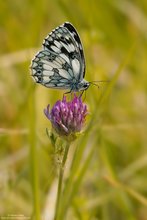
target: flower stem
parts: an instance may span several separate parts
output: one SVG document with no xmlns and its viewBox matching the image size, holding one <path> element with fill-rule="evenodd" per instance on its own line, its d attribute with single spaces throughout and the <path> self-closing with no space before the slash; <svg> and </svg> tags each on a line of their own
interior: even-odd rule
<svg viewBox="0 0 147 220">
<path fill-rule="evenodd" d="M 31 176 L 32 189 L 33 199 L 33 210 L 34 208 L 33 216 L 35 220 L 40 220 L 40 201 L 39 184 L 39 178 L 38 161 L 38 151 L 36 147 L 36 125 L 35 121 L 36 121 L 35 115 L 36 117 L 35 104 L 35 99 L 34 94 L 33 92 L 30 96 L 29 109 L 29 114 L 30 122 L 29 120 L 30 126 L 30 158 Z"/>
<path fill-rule="evenodd" d="M 55 215 L 54 220 L 58 220 L 59 218 L 59 214 L 60 204 L 62 192 L 63 181 L 64 171 L 65 165 L 67 158 L 68 153 L 70 145 L 70 143 L 66 142 L 65 150 L 61 164 L 60 163 L 59 174 L 58 186 L 57 197 L 55 211 Z"/>
</svg>

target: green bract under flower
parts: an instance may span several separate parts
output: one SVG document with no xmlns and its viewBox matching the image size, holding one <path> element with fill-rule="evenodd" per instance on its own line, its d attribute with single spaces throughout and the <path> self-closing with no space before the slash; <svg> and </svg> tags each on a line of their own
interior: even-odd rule
<svg viewBox="0 0 147 220">
<path fill-rule="evenodd" d="M 78 97 L 75 95 L 73 99 L 74 100 L 68 101 L 70 102 L 66 101 L 65 95 L 62 100 L 62 101 L 58 100 L 50 111 L 50 107 L 49 104 L 45 110 L 44 108 L 44 112 L 46 116 L 50 121 L 55 131 L 61 136 L 65 136 L 74 135 L 78 132 L 80 132 L 84 124 L 86 115 L 87 115 L 87 108 L 86 104 L 83 103 L 80 97 Z"/>
</svg>

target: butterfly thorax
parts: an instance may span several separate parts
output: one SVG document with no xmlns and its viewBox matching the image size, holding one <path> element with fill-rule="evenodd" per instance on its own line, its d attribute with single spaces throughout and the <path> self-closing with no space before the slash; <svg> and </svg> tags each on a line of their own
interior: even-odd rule
<svg viewBox="0 0 147 220">
<path fill-rule="evenodd" d="M 75 78 L 75 82 L 73 79 L 71 87 L 71 91 L 76 91 L 74 92 L 81 91 L 88 89 L 88 88 L 90 85 L 90 83 L 84 79 L 81 81 L 77 81 Z"/>
</svg>

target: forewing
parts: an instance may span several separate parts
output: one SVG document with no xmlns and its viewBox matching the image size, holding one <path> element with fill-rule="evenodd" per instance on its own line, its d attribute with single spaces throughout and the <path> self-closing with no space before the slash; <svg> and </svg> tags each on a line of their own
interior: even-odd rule
<svg viewBox="0 0 147 220">
<path fill-rule="evenodd" d="M 79 80 L 82 80 L 85 74 L 85 62 L 83 50 L 81 42 L 77 32 L 73 26 L 69 23 L 67 22 L 53 30 L 45 39 L 43 43 L 44 49 L 57 54 L 65 60 L 70 66 L 73 72 L 75 78 Z"/>
</svg>

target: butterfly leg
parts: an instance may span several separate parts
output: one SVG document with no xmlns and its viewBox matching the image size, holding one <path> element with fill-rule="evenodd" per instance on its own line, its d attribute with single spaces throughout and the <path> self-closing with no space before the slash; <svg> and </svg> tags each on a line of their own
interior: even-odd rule
<svg viewBox="0 0 147 220">
<path fill-rule="evenodd" d="M 79 97 L 80 99 L 83 95 L 84 92 L 84 96 L 83 101 L 85 101 L 86 97 L 86 90 L 83 90 L 80 95 Z"/>
<path fill-rule="evenodd" d="M 63 97 L 67 94 L 69 94 L 70 92 L 71 96 L 71 100 L 72 98 L 72 90 L 69 91 L 64 93 L 63 92 Z"/>
<path fill-rule="evenodd" d="M 84 90 L 80 93 L 79 97 L 81 98 L 84 92 Z"/>
</svg>

